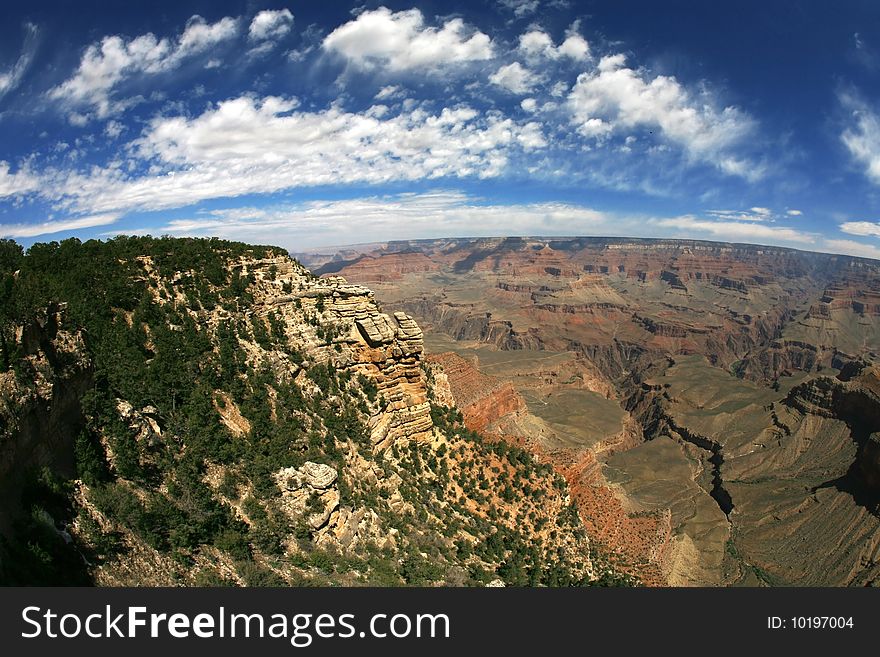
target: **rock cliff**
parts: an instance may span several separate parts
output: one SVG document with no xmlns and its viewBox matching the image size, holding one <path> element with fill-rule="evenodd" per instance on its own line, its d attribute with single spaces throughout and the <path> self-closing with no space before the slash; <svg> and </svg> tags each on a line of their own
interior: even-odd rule
<svg viewBox="0 0 880 657">
<path fill-rule="evenodd" d="M 241 276 L 254 276 L 254 317 L 264 319 L 273 313 L 284 321 L 286 335 L 317 362 L 328 362 L 337 370 L 363 375 L 376 384 L 381 402 L 374 408 L 369 420 L 372 441 L 377 449 L 384 450 L 400 439 L 427 439 L 432 429 L 424 374 L 420 366 L 423 352 L 422 332 L 411 317 L 400 311 L 390 316 L 379 311 L 372 291 L 362 286 L 349 284 L 341 277 L 317 278 L 287 257 L 239 262 Z M 300 383 L 306 375 L 300 372 Z"/>
</svg>

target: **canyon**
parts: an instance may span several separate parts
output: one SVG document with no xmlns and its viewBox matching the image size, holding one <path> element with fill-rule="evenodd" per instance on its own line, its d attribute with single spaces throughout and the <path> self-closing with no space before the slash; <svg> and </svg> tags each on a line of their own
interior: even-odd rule
<svg viewBox="0 0 880 657">
<path fill-rule="evenodd" d="M 880 348 L 880 263 L 867 259 L 774 247 L 697 241 L 575 237 L 411 240 L 295 255 L 318 275 L 370 286 L 382 306 L 412 316 L 422 328 L 427 359 L 441 370 L 468 426 L 528 451 L 565 479 L 589 535 L 619 569 L 654 585 L 875 585 L 880 583 L 880 513 L 878 357 Z"/>
</svg>

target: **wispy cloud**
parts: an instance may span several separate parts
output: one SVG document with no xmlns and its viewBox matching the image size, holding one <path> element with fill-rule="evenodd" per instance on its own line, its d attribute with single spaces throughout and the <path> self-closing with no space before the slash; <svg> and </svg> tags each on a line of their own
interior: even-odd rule
<svg viewBox="0 0 880 657">
<path fill-rule="evenodd" d="M 405 236 L 409 238 L 439 237 L 443 235 L 484 236 L 507 234 L 576 234 L 597 230 L 608 225 L 610 215 L 579 205 L 560 203 L 492 204 L 456 191 L 439 190 L 431 192 L 327 201 L 315 201 L 295 205 L 260 208 L 237 208 L 207 212 L 171 221 L 157 228 L 158 233 L 180 236 L 215 236 L 273 242 L 292 249 L 352 243 L 354 235 L 369 236 L 369 240 L 382 240 Z"/>
<path fill-rule="evenodd" d="M 33 223 L 0 224 L 0 237 L 25 238 L 62 232 L 67 232 L 111 224 L 119 219 L 119 214 L 100 214 L 74 218 Z"/>
<path fill-rule="evenodd" d="M 876 246 L 846 239 L 825 239 L 821 246 L 822 250 L 836 253 L 876 259 L 880 259 L 880 249 Z"/>
<path fill-rule="evenodd" d="M 4 71 L 0 70 L 0 101 L 7 94 L 17 88 L 30 65 L 36 52 L 38 40 L 38 27 L 32 23 L 27 23 L 24 25 L 25 37 L 20 56 L 14 64 L 8 69 Z"/>
<path fill-rule="evenodd" d="M 125 233 L 203 237 L 214 236 L 229 239 L 278 244 L 293 251 L 315 247 L 338 246 L 360 242 L 461 236 L 466 237 L 511 235 L 553 236 L 588 235 L 705 239 L 791 247 L 880 259 L 880 248 L 853 240 L 827 238 L 813 232 L 747 221 L 724 220 L 688 215 L 666 217 L 603 211 L 580 204 L 559 202 L 503 203 L 452 189 L 440 189 L 426 192 L 368 196 L 352 198 L 200 210 L 162 223 L 125 228 Z M 111 229 L 104 236 L 119 234 Z"/>
<path fill-rule="evenodd" d="M 503 8 L 510 11 L 518 18 L 534 14 L 540 6 L 540 0 L 498 0 L 498 5 Z"/>
<path fill-rule="evenodd" d="M 848 114 L 846 125 L 840 137 L 852 158 L 863 170 L 868 179 L 875 184 L 880 184 L 880 118 L 875 110 L 868 105 L 856 91 L 848 90 L 838 93 L 839 101 Z"/>
<path fill-rule="evenodd" d="M 706 214 L 717 219 L 752 222 L 765 222 L 772 221 L 774 217 L 774 213 L 771 209 L 763 207 L 753 207 L 746 211 L 734 210 L 711 210 L 706 212 Z"/>
<path fill-rule="evenodd" d="M 173 70 L 188 58 L 204 53 L 221 42 L 233 38 L 239 31 L 238 19 L 227 17 L 209 25 L 202 17 L 195 15 L 188 22 L 183 32 L 174 40 L 165 38 L 159 39 L 150 32 L 129 40 L 117 35 L 104 37 L 100 43 L 90 45 L 86 50 L 74 75 L 48 92 L 48 97 L 74 112 L 69 116 L 76 123 L 83 123 L 93 117 L 102 119 L 121 112 L 134 101 L 130 98 L 116 98 L 113 90 L 127 78 L 140 74 L 152 75 Z"/>
<path fill-rule="evenodd" d="M 679 217 L 651 220 L 652 224 L 658 227 L 677 230 L 679 235 L 692 236 L 700 233 L 713 239 L 776 244 L 794 243 L 803 245 L 816 243 L 818 235 L 786 227 L 770 226 L 757 222 L 749 221 L 712 220 L 689 215 Z"/>
</svg>

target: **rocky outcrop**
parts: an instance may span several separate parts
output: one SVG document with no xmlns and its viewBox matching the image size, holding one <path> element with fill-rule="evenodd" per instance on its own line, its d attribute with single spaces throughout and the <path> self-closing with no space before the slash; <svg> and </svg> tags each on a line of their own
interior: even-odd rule
<svg viewBox="0 0 880 657">
<path fill-rule="evenodd" d="M 274 478 L 281 492 L 281 509 L 294 522 L 304 522 L 312 534 L 315 542 L 322 547 L 332 546 L 346 551 L 366 541 L 382 547 L 394 547 L 394 530 L 389 533 L 382 530 L 382 523 L 374 510 L 365 508 L 355 509 L 342 504 L 338 482 L 338 471 L 327 465 L 308 461 L 299 468 L 285 468 L 275 473 Z"/>
<path fill-rule="evenodd" d="M 786 397 L 785 404 L 803 413 L 841 420 L 847 424 L 859 448 L 856 461 L 848 476 L 855 476 L 868 488 L 880 494 L 880 384 L 880 367 L 867 367 L 854 377 L 845 376 L 845 380 L 829 377 L 819 377 L 793 388 Z"/>
<path fill-rule="evenodd" d="M 128 401 L 117 399 L 117 410 L 122 420 L 128 425 L 136 439 L 140 442 L 144 442 L 150 445 L 157 443 L 162 438 L 162 430 L 159 423 L 160 419 L 159 410 L 152 406 L 147 406 L 137 411 Z"/>
<path fill-rule="evenodd" d="M 292 260 L 284 257 L 241 262 L 242 274 L 253 274 L 254 280 L 256 315 L 274 314 L 285 322 L 290 340 L 314 361 L 330 363 L 338 370 L 364 375 L 378 387 L 378 401 L 369 420 L 371 438 L 377 450 L 385 450 L 398 440 L 424 440 L 431 435 L 432 429 L 425 377 L 422 368 L 423 338 L 421 329 L 409 315 L 399 311 L 390 316 L 380 311 L 371 290 L 363 286 L 349 284 L 343 277 L 316 278 Z M 306 383 L 305 372 L 297 374 Z"/>
</svg>

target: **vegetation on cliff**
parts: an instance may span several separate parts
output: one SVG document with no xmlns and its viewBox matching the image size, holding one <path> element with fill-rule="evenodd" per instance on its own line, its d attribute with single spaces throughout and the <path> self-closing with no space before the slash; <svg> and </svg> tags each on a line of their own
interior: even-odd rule
<svg viewBox="0 0 880 657">
<path fill-rule="evenodd" d="M 35 245 L 25 253 L 14 242 L 0 242 L 0 334 L 3 410 L 0 416 L 5 479 L 14 510 L 1 525 L 0 578 L 7 583 L 307 585 L 354 584 L 402 585 L 481 584 L 498 578 L 510 585 L 626 584 L 593 553 L 563 481 L 521 449 L 486 441 L 464 428 L 457 409 L 428 403 L 430 383 L 421 364 L 421 333 L 409 317 L 382 315 L 367 289 L 316 278 L 277 249 L 215 240 L 121 237 L 104 242 L 71 240 Z M 52 426 L 59 439 L 52 450 L 24 449 L 42 438 L 28 433 L 52 407 L 68 409 L 66 420 Z M 65 351 L 54 346 L 62 337 L 79 345 Z M 29 473 L 14 487 L 12 469 Z M 70 363 L 58 362 L 62 354 L 76 354 Z"/>
</svg>

